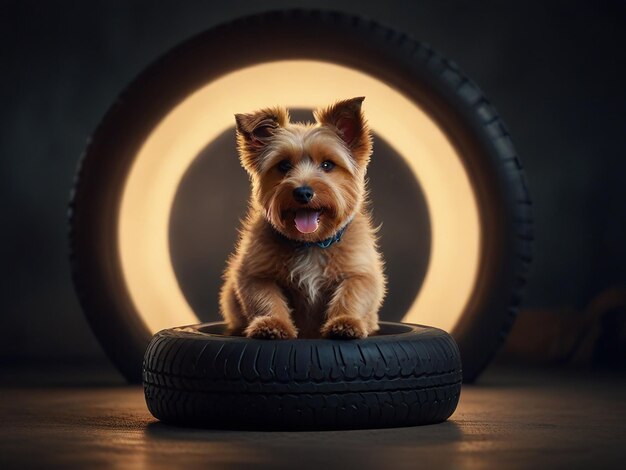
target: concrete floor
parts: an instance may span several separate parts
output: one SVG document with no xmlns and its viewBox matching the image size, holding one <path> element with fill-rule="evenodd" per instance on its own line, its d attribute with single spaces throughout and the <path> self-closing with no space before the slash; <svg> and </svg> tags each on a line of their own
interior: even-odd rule
<svg viewBox="0 0 626 470">
<path fill-rule="evenodd" d="M 626 376 L 602 373 L 491 368 L 477 385 L 465 386 L 458 409 L 448 422 L 425 427 L 333 432 L 266 433 L 173 428 L 158 423 L 146 410 L 140 386 L 106 385 L 106 380 L 89 380 L 90 385 L 17 386 L 15 378 L 0 389 L 0 468 L 143 468 L 342 468 L 596 468 L 624 468 L 626 456 Z"/>
</svg>

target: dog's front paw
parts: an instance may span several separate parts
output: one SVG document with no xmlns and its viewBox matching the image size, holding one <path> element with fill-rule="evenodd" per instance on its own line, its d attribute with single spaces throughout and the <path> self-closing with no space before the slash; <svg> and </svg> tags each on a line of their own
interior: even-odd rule
<svg viewBox="0 0 626 470">
<path fill-rule="evenodd" d="M 343 315 L 333 318 L 326 322 L 322 328 L 321 332 L 324 337 L 331 339 L 353 339 L 364 338 L 368 335 L 366 327 L 363 321 L 352 316 L 346 315 Z"/>
<path fill-rule="evenodd" d="M 288 322 L 281 319 L 269 316 L 265 316 L 255 318 L 244 331 L 245 335 L 250 338 L 263 339 L 292 339 L 297 337 L 297 331 L 293 325 Z"/>
</svg>

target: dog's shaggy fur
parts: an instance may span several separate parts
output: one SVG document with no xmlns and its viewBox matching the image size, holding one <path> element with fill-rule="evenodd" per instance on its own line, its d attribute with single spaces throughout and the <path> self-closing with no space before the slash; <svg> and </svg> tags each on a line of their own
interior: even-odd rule
<svg viewBox="0 0 626 470">
<path fill-rule="evenodd" d="M 220 302 L 221 311 L 233 334 L 244 334 L 249 337 L 270 339 L 327 337 L 332 338 L 362 338 L 378 330 L 378 312 L 384 298 L 386 281 L 383 272 L 383 262 L 377 248 L 376 233 L 367 210 L 365 174 L 372 150 L 371 136 L 361 110 L 362 98 L 353 98 L 315 111 L 316 124 L 291 123 L 286 109 L 280 107 L 264 109 L 251 114 L 236 114 L 238 148 L 242 165 L 250 175 L 252 192 L 249 211 L 241 230 L 241 238 L 225 272 Z M 335 236 L 345 227 L 341 240 L 324 249 L 315 243 Z M 307 195 L 298 197 L 296 188 L 306 188 Z"/>
</svg>

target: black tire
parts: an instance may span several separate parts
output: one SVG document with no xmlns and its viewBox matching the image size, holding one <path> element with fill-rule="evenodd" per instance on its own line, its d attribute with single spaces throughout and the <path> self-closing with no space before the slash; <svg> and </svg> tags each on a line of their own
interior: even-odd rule
<svg viewBox="0 0 626 470">
<path fill-rule="evenodd" d="M 475 290 L 452 334 L 462 352 L 465 381 L 473 381 L 493 357 L 511 328 L 521 301 L 531 257 L 532 225 L 530 202 L 522 166 L 505 125 L 483 93 L 450 61 L 445 59 L 425 44 L 371 21 L 341 13 L 296 10 L 256 15 L 214 28 L 188 41 L 167 54 L 142 73 L 122 94 L 109 111 L 93 136 L 79 166 L 69 212 L 71 262 L 74 282 L 85 314 L 107 354 L 130 382 L 141 380 L 141 358 L 152 335 L 136 311 L 124 283 L 117 244 L 118 222 L 117 218 L 123 187 L 139 147 L 152 129 L 172 107 L 199 87 L 229 71 L 263 61 L 295 58 L 324 60 L 354 67 L 389 83 L 416 101 L 440 126 L 457 149 L 468 172 L 480 211 L 481 235 L 481 256 Z"/>
<path fill-rule="evenodd" d="M 146 352 L 143 369 L 143 379 L 146 401 L 150 412 L 158 419 L 169 424 L 222 428 L 270 429 L 330 429 L 396 427 L 437 423 L 446 420 L 454 412 L 460 396 L 462 373 L 458 347 L 450 335 L 436 328 L 382 321 L 379 335 L 356 341 L 322 340 L 298 340 L 268 341 L 222 335 L 224 323 L 213 323 L 163 330 L 155 335 Z"/>
</svg>

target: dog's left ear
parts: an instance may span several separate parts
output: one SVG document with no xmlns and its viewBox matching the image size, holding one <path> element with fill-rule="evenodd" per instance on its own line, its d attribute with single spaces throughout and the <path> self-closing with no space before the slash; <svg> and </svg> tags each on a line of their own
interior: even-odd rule
<svg viewBox="0 0 626 470">
<path fill-rule="evenodd" d="M 320 124 L 329 127 L 335 131 L 343 141 L 354 157 L 359 162 L 367 162 L 371 153 L 372 149 L 371 135 L 361 108 L 364 97 L 358 97 L 340 101 L 326 108 L 319 109 L 314 112 L 316 121 Z"/>
</svg>

